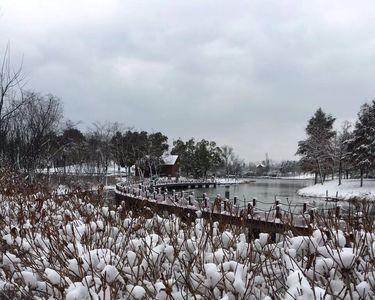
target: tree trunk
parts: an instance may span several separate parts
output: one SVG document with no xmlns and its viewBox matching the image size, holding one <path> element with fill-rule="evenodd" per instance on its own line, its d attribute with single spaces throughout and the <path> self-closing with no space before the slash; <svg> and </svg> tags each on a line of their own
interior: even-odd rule
<svg viewBox="0 0 375 300">
<path fill-rule="evenodd" d="M 337 185 L 341 185 L 342 181 L 341 183 L 342 179 L 342 162 L 340 159 L 339 166 L 339 184 Z"/>
<path fill-rule="evenodd" d="M 152 178 L 153 175 L 152 172 L 153 174 L 152 170 L 152 166 L 150 161 L 149 164 L 149 178 Z"/>
<path fill-rule="evenodd" d="M 361 174 L 360 183 L 360 187 L 363 187 L 363 181 L 364 171 L 362 167 L 361 169 L 361 171 L 360 176 Z"/>
<path fill-rule="evenodd" d="M 314 180 L 314 184 L 317 184 L 318 180 L 318 172 L 315 172 Z"/>
<path fill-rule="evenodd" d="M 63 174 L 65 178 L 66 175 L 66 159 L 64 154 L 63 159 Z"/>
<path fill-rule="evenodd" d="M 317 162 L 319 175 L 320 179 L 320 183 L 323 185 L 324 180 L 321 167 L 319 160 L 318 159 L 316 160 Z"/>
</svg>

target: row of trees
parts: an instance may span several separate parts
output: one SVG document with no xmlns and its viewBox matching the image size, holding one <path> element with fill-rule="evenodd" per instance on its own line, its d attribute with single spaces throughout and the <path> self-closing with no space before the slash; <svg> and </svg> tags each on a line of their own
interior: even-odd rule
<svg viewBox="0 0 375 300">
<path fill-rule="evenodd" d="M 160 132 L 150 133 L 144 131 L 122 130 L 118 124 L 106 124 L 102 125 L 98 124 L 85 134 L 72 127 L 68 127 L 57 138 L 59 147 L 62 151 L 53 162 L 55 166 L 62 166 L 73 165 L 79 168 L 86 168 L 85 173 L 91 170 L 102 173 L 107 173 L 109 162 L 113 160 L 117 165 L 128 168 L 130 174 L 130 167 L 135 165 L 138 176 L 143 176 L 144 172 L 150 177 L 157 174 L 160 166 L 163 162 L 163 156 L 169 151 L 168 138 Z M 171 154 L 178 155 L 181 174 L 188 177 L 207 177 L 209 173 L 219 173 L 223 175 L 241 175 L 245 165 L 234 153 L 232 148 L 228 146 L 218 147 L 214 141 L 201 140 L 197 142 L 192 138 L 186 141 L 179 139 L 173 142 Z"/>
<path fill-rule="evenodd" d="M 315 183 L 319 182 L 323 183 L 328 175 L 331 174 L 332 178 L 337 174 L 340 186 L 343 177 L 356 176 L 361 177 L 360 185 L 363 186 L 363 178 L 370 175 L 374 169 L 375 165 L 375 101 L 363 105 L 358 114 L 358 118 L 353 129 L 350 123 L 346 121 L 339 131 L 334 131 L 334 125 L 335 119 L 331 115 L 327 114 L 320 108 L 315 112 L 314 116 L 310 119 L 306 128 L 307 139 L 299 142 L 298 147 L 297 154 L 301 156 L 300 164 L 303 171 L 315 173 Z"/>
<path fill-rule="evenodd" d="M 169 150 L 168 138 L 160 132 L 150 134 L 144 131 L 139 132 L 127 130 L 126 132 L 122 133 L 119 131 L 116 132 L 111 141 L 113 156 L 114 161 L 119 165 L 124 167 L 128 167 L 130 174 L 130 167 L 135 165 L 141 177 L 145 171 L 151 176 L 158 171 L 159 167 L 162 163 L 162 157 Z"/>
<path fill-rule="evenodd" d="M 207 177 L 208 171 L 213 171 L 213 172 L 221 166 L 223 162 L 223 152 L 221 148 L 217 146 L 215 142 L 203 139 L 197 143 L 193 138 L 185 142 L 180 139 L 174 141 L 172 151 L 171 149 L 171 154 L 177 155 L 179 156 L 181 172 L 186 176 L 203 177 Z"/>
</svg>

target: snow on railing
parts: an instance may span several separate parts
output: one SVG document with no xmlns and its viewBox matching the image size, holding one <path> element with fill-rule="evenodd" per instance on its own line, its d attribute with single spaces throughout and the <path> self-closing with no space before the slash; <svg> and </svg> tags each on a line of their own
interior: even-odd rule
<svg viewBox="0 0 375 300">
<path fill-rule="evenodd" d="M 197 211 L 202 211 L 240 218 L 241 217 L 257 220 L 275 223 L 282 223 L 294 226 L 304 227 L 311 226 L 315 227 L 319 225 L 314 217 L 315 215 L 315 208 L 308 203 L 298 204 L 288 204 L 282 203 L 275 198 L 275 202 L 266 202 L 255 199 L 250 203 L 241 205 L 235 196 L 233 200 L 223 199 L 218 194 L 212 203 L 205 193 L 202 198 L 195 197 L 193 193 L 184 191 L 177 192 L 173 189 L 169 194 L 167 190 L 164 191 L 160 188 L 143 183 L 134 184 L 122 183 L 116 185 L 116 193 L 121 194 L 136 199 L 153 203 L 157 203 L 173 207 L 184 208 Z M 270 205 L 268 210 L 257 206 L 258 203 L 265 205 Z M 335 215 L 339 218 L 340 214 L 336 208 Z"/>
<path fill-rule="evenodd" d="M 153 186 L 149 180 L 145 182 L 129 184 L 130 183 L 121 183 L 116 185 L 116 192 L 136 199 L 183 209 L 187 209 L 217 214 L 239 218 L 244 218 L 274 223 L 279 223 L 299 227 L 325 228 L 327 217 L 330 221 L 335 220 L 339 227 L 344 229 L 347 223 L 352 223 L 361 224 L 362 220 L 361 214 L 357 212 L 351 212 L 339 205 L 332 208 L 318 208 L 310 204 L 306 203 L 293 204 L 289 203 L 281 203 L 276 196 L 274 202 L 266 202 L 254 199 L 249 203 L 241 205 L 239 199 L 235 196 L 233 200 L 224 199 L 218 194 L 212 203 L 205 193 L 201 198 L 195 197 L 192 192 L 181 191 L 177 192 L 175 190 L 169 191 L 160 187 Z M 268 205 L 269 209 L 261 208 L 258 204 Z M 193 180 L 190 182 L 198 182 Z"/>
</svg>

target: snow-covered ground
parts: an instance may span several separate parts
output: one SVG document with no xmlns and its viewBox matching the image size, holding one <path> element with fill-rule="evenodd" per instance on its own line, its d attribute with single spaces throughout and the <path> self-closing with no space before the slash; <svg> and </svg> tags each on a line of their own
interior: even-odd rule
<svg viewBox="0 0 375 300">
<path fill-rule="evenodd" d="M 303 180 L 308 179 L 314 179 L 314 174 L 306 173 L 302 174 L 293 176 L 289 176 L 279 177 L 277 178 L 284 179 L 299 179 Z"/>
<path fill-rule="evenodd" d="M 338 198 L 343 200 L 347 200 L 354 197 L 359 197 L 364 198 L 370 200 L 375 200 L 375 180 L 364 180 L 363 187 L 360 187 L 360 181 L 357 179 L 349 179 L 345 180 L 342 180 L 342 183 L 339 187 L 338 180 L 333 180 L 324 182 L 324 184 L 318 184 L 300 189 L 297 193 L 302 196 L 315 197 L 326 197 L 328 191 L 328 197 Z"/>
<path fill-rule="evenodd" d="M 46 174 L 49 172 L 51 174 L 62 174 L 64 173 L 72 175 L 91 175 L 104 172 L 103 168 L 98 169 L 95 165 L 82 164 L 78 164 L 76 165 L 69 165 L 65 167 L 56 167 L 46 168 L 38 170 L 39 173 Z M 107 176 L 126 176 L 128 173 L 128 167 L 122 167 L 111 161 L 108 166 Z M 134 167 L 132 167 L 130 171 L 133 176 L 135 172 Z"/>
<path fill-rule="evenodd" d="M 221 185 L 232 184 L 240 184 L 255 181 L 254 179 L 244 178 L 215 178 L 216 183 Z"/>
</svg>

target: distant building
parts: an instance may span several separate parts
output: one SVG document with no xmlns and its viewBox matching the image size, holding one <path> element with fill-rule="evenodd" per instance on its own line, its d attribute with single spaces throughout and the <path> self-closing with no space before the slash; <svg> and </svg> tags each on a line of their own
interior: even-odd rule
<svg viewBox="0 0 375 300">
<path fill-rule="evenodd" d="M 261 163 L 262 164 L 258 164 L 256 167 L 256 175 L 260 176 L 265 175 L 266 171 L 266 167 L 265 165 Z"/>
<path fill-rule="evenodd" d="M 180 175 L 179 156 L 177 155 L 167 155 L 163 157 L 163 162 L 164 162 L 160 167 L 160 176 L 169 177 L 177 177 Z"/>
</svg>

